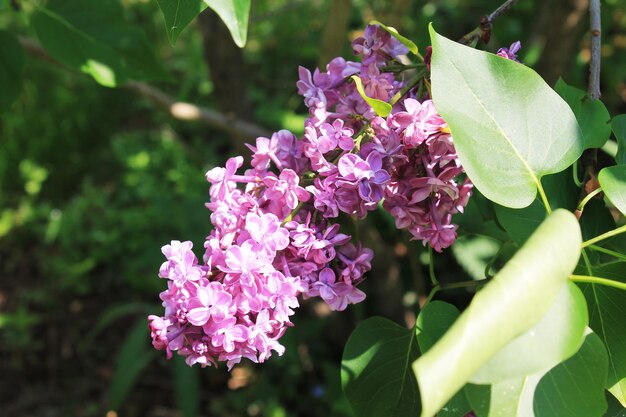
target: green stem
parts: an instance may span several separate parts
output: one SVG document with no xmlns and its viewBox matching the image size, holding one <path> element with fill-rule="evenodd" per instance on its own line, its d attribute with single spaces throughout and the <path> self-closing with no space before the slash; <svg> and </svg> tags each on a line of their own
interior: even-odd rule
<svg viewBox="0 0 626 417">
<path fill-rule="evenodd" d="M 579 181 L 578 176 L 578 161 L 576 161 L 573 165 L 573 180 L 577 187 L 581 187 L 583 184 L 583 182 Z"/>
<path fill-rule="evenodd" d="M 582 243 L 582 247 L 584 248 L 594 244 L 598 242 L 609 238 L 620 234 L 626 232 L 626 225 L 620 227 L 610 231 L 602 234 L 596 237 L 586 241 Z"/>
<path fill-rule="evenodd" d="M 589 275 L 592 275 L 593 273 L 591 264 L 585 249 L 583 248 L 581 253 L 585 264 L 585 266 Z"/>
<path fill-rule="evenodd" d="M 452 283 L 448 284 L 444 284 L 440 286 L 440 289 L 443 290 L 455 289 L 472 287 L 485 284 L 491 279 L 489 278 L 485 278 L 487 279 L 477 280 L 473 280 L 457 282 Z"/>
<path fill-rule="evenodd" d="M 626 260 L 626 254 L 624 254 L 614 251 L 595 245 L 590 245 L 589 248 L 590 249 L 610 255 L 619 259 Z"/>
<path fill-rule="evenodd" d="M 429 274 L 431 281 L 436 288 L 440 285 L 439 282 L 436 277 L 434 269 L 434 260 L 432 248 L 429 244 L 428 246 L 429 262 Z"/>
<path fill-rule="evenodd" d="M 619 289 L 626 290 L 626 283 L 621 282 L 609 279 L 591 276 L 571 275 L 569 279 L 574 282 L 578 282 L 594 284 L 602 285 Z"/>
<path fill-rule="evenodd" d="M 582 213 L 586 204 L 594 197 L 601 192 L 602 192 L 602 188 L 597 188 L 588 194 L 579 204 L 577 208 L 577 209 L 580 213 L 582 216 Z"/>
<path fill-rule="evenodd" d="M 538 191 L 545 207 L 547 213 L 549 216 L 552 212 L 552 210 L 544 190 L 543 187 L 539 181 L 537 185 L 538 187 Z"/>
<path fill-rule="evenodd" d="M 298 204 L 290 213 L 281 224 L 281 226 L 283 226 L 288 222 L 292 220 L 293 218 L 298 212 L 302 207 L 304 204 L 304 202 L 299 202 Z"/>
<path fill-rule="evenodd" d="M 408 82 L 404 87 L 393 96 L 389 102 L 390 105 L 393 106 L 416 85 L 424 76 L 424 71 L 418 71 L 418 73 L 412 78 Z"/>
</svg>

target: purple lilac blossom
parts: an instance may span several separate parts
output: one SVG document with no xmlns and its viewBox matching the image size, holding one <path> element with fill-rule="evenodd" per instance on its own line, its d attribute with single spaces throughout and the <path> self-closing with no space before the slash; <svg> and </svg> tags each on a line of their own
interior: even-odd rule
<svg viewBox="0 0 626 417">
<path fill-rule="evenodd" d="M 374 253 L 341 231 L 336 219 L 341 212 L 361 218 L 381 206 L 391 214 L 398 228 L 407 230 L 413 237 L 441 252 L 456 240 L 456 226 L 452 222 L 452 214 L 463 211 L 471 194 L 472 184 L 463 174 L 449 129 L 430 100 L 419 100 L 412 91 L 384 118 L 377 116 L 356 90 L 349 76 L 359 74 L 369 96 L 386 101 L 405 85 L 382 68 L 399 55 L 408 53 L 406 48 L 378 26 L 368 26 L 363 36 L 353 42 L 353 51 L 363 59 L 361 63 L 338 58 L 332 60 L 324 72 L 300 67 L 297 88 L 309 110 L 303 137 L 299 139 L 286 129 L 276 132 L 269 138 L 257 138 L 248 169 L 244 170 L 244 157 L 229 158 L 224 167 L 216 167 L 205 173 L 210 186 L 208 207 L 213 228 L 204 243 L 204 254 L 200 261 L 193 252 L 191 242 L 173 241 L 161 249 L 166 259 L 159 271 L 159 276 L 167 281 L 167 289 L 160 294 L 164 309 L 164 316 L 148 316 L 153 346 L 166 351 L 168 358 L 175 352 L 185 357 L 187 364 L 209 366 L 224 361 L 229 369 L 244 358 L 259 363 L 285 351 L 279 340 L 292 324 L 291 317 L 299 306 L 299 298 L 319 297 L 333 310 L 344 310 L 350 305 L 364 300 L 366 294 L 359 288 L 371 266 Z M 514 45 L 506 53 L 513 57 L 519 48 Z"/>
</svg>

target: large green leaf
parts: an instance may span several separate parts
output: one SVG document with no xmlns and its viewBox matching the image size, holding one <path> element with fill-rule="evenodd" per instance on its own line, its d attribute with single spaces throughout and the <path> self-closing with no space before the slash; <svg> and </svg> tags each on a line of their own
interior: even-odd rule
<svg viewBox="0 0 626 417">
<path fill-rule="evenodd" d="M 533 408 L 533 400 L 535 389 L 541 378 L 546 372 L 545 370 L 536 374 L 525 377 L 502 381 L 491 385 L 478 385 L 468 384 L 464 390 L 471 406 L 478 417 L 534 417 Z"/>
<path fill-rule="evenodd" d="M 590 321 L 589 325 L 605 344 L 609 357 L 609 367 L 608 378 L 606 386 L 625 408 L 626 405 L 626 291 L 600 285 L 579 283 L 587 301 L 589 308 Z M 594 276 L 616 280 L 622 282 L 626 282 L 626 262 L 616 262 L 591 268 Z"/>
<path fill-rule="evenodd" d="M 535 417 L 553 417 L 557 416 L 578 417 L 602 417 L 607 408 L 604 387 L 608 367 L 607 352 L 600 339 L 595 333 L 589 333 L 579 351 L 571 358 L 553 368 L 541 378 L 536 388 L 533 403 Z"/>
<path fill-rule="evenodd" d="M 189 23 L 201 12 L 208 6 L 216 12 L 220 17 L 229 30 L 234 41 L 240 48 L 246 44 L 249 14 L 251 2 L 250 0 L 157 0 L 165 19 L 166 25 L 166 30 L 170 41 L 173 45 L 180 34 Z"/>
<path fill-rule="evenodd" d="M 574 113 L 583 134 L 585 149 L 602 147 L 608 139 L 611 133 L 610 120 L 610 115 L 604 104 L 599 99 L 593 100 L 588 98 L 585 91 L 569 85 L 565 83 L 561 78 L 556 82 L 555 91 L 566 101 Z"/>
<path fill-rule="evenodd" d="M 414 329 L 406 329 L 382 317 L 373 317 L 362 322 L 351 335 L 344 349 L 341 374 L 343 389 L 357 417 L 378 417 L 382 416 L 399 417 L 410 416 L 419 414 L 420 406 L 418 386 L 410 365 L 418 357 L 419 353 Z"/>
<path fill-rule="evenodd" d="M 460 314 L 459 310 L 452 305 L 441 301 L 432 301 L 423 308 L 418 317 L 416 323 L 417 340 L 421 352 L 424 353 L 430 349 L 445 333 L 449 329 Z M 471 410 L 470 406 L 463 391 L 459 391 L 447 404 L 446 403 L 438 413 L 438 417 L 462 417 Z"/>
<path fill-rule="evenodd" d="M 32 23 L 44 48 L 56 59 L 68 66 L 82 71 L 90 75 L 101 85 L 112 87 L 122 84 L 129 78 L 148 79 L 165 79 L 165 73 L 152 51 L 148 39 L 140 29 L 124 20 L 123 9 L 117 0 L 103 0 L 96 2 L 86 2 L 82 0 L 50 0 L 47 8 L 38 7 L 32 16 Z"/>
<path fill-rule="evenodd" d="M 527 376 L 552 367 L 572 356 L 577 352 L 584 340 L 584 335 L 588 322 L 587 305 L 580 289 L 574 283 L 568 283 L 561 291 L 544 317 L 533 327 L 509 343 L 486 363 L 470 380 L 473 383 L 482 384 L 495 383 L 520 377 Z"/>
<path fill-rule="evenodd" d="M 437 34 L 431 26 L 430 30 L 433 52 L 431 68 L 433 101 L 439 112 L 450 126 L 460 161 L 475 185 L 487 198 L 504 206 L 516 208 L 526 207 L 534 201 L 542 176 L 562 171 L 578 159 L 583 149 L 583 137 L 572 110 L 532 69 L 511 60 L 461 45 Z"/>
<path fill-rule="evenodd" d="M 581 235 L 577 220 L 572 213 L 559 209 L 546 219 L 525 244 L 484 289 L 475 296 L 470 305 L 444 336 L 427 352 L 412 365 L 418 381 L 422 400 L 422 417 L 432 417 L 486 362 L 511 341 L 538 323 L 547 312 L 566 282 L 580 255 Z"/>
<path fill-rule="evenodd" d="M 15 36 L 8 31 L 0 30 L 0 111 L 8 108 L 19 96 L 21 92 L 23 80 L 24 58 L 24 53 L 22 48 Z"/>
<path fill-rule="evenodd" d="M 612 119 L 611 126 L 613 132 L 617 140 L 618 145 L 618 149 L 616 159 L 617 164 L 626 164 L 626 114 L 616 116 Z"/>
<path fill-rule="evenodd" d="M 626 164 L 622 165 L 619 165 L 603 168 L 598 175 L 598 179 L 602 188 L 602 189 L 606 196 L 611 202 L 622 214 L 626 215 Z"/>
<path fill-rule="evenodd" d="M 607 358 L 606 351 L 597 335 L 591 332 L 585 336 L 583 344 L 575 354 L 566 361 L 528 376 L 501 381 L 492 385 L 467 385 L 464 391 L 477 417 L 600 417 L 606 408 L 606 403 L 603 386 L 607 368 Z"/>
</svg>

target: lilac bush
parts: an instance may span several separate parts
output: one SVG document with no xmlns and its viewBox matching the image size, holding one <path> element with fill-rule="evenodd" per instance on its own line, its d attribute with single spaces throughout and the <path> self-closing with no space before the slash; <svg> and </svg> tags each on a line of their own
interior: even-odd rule
<svg viewBox="0 0 626 417">
<path fill-rule="evenodd" d="M 451 223 L 452 215 L 463 210 L 471 194 L 472 184 L 463 174 L 446 122 L 438 114 L 429 96 L 426 61 L 412 66 L 402 64 L 400 57 L 408 52 L 407 48 L 379 26 L 370 25 L 352 46 L 361 63 L 334 58 L 323 72 L 300 67 L 297 88 L 309 110 L 302 139 L 284 129 L 249 146 L 252 153 L 249 168 L 242 171 L 244 157 L 229 158 L 224 167 L 213 168 L 205 175 L 210 186 L 208 207 L 213 228 L 205 241 L 202 262 L 192 253 L 192 242 L 173 241 L 161 249 L 167 259 L 158 275 L 167 280 L 168 288 L 160 294 L 165 310 L 163 317 L 149 316 L 149 322 L 154 348 L 167 351 L 168 358 L 175 351 L 186 358 L 187 364 L 214 365 L 223 360 L 229 369 L 243 358 L 262 363 L 274 353 L 281 355 L 285 350 L 278 340 L 292 324 L 290 319 L 302 298 L 319 297 L 333 310 L 339 311 L 364 300 L 365 294 L 358 287 L 371 267 L 373 252 L 340 230 L 339 213 L 362 219 L 371 211 L 381 208 L 390 213 L 399 229 L 406 229 L 411 236 L 438 251 L 450 246 L 456 238 L 456 225 Z M 386 117 L 377 114 L 364 98 L 389 102 L 394 107 Z M 359 92 L 349 77 L 360 76 L 366 97 Z M 422 76 L 406 77 L 412 71 Z"/>
</svg>

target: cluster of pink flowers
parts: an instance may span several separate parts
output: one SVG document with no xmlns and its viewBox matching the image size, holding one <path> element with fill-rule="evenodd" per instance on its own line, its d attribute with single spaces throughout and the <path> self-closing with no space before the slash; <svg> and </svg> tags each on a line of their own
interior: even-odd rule
<svg viewBox="0 0 626 417">
<path fill-rule="evenodd" d="M 344 310 L 348 305 L 362 301 L 366 295 L 357 288 L 370 268 L 373 253 L 341 232 L 337 218 L 341 212 L 360 218 L 381 207 L 393 215 L 397 228 L 409 230 L 414 239 L 430 244 L 437 252 L 451 245 L 456 237 L 456 226 L 451 223 L 452 214 L 463 211 L 473 187 L 467 179 L 458 179 L 462 173 L 446 123 L 437 113 L 431 101 L 410 87 L 402 99 L 394 99 L 392 112 L 387 117 L 379 117 L 359 93 L 350 77 L 357 74 L 361 79 L 367 96 L 388 102 L 408 83 L 385 69 L 408 50 L 387 32 L 377 26 L 368 26 L 363 37 L 353 41 L 354 53 L 362 58 L 362 63 L 336 58 L 328 64 L 327 72 L 299 70 L 298 90 L 310 112 L 301 139 L 286 130 L 256 140 L 249 169 L 241 171 L 244 157 L 229 158 L 225 166 L 212 169 L 205 175 L 211 184 L 209 207 L 213 229 L 205 242 L 202 263 L 193 255 L 191 242 L 173 241 L 162 250 L 167 259 L 158 275 L 167 280 L 168 289 L 160 294 L 165 310 L 164 317 L 149 316 L 153 347 L 185 356 L 188 364 L 210 365 L 224 360 L 229 368 L 245 357 L 257 363 L 285 350 L 278 340 L 292 324 L 290 318 L 299 304 L 298 298 L 320 297 L 334 310 Z"/>
</svg>

